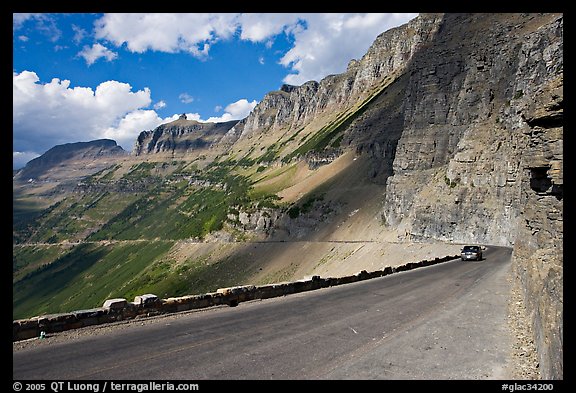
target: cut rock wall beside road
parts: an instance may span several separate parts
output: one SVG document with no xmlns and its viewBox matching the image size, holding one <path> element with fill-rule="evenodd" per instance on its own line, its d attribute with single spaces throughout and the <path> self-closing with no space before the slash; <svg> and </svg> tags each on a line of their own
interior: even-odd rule
<svg viewBox="0 0 576 393">
<path fill-rule="evenodd" d="M 265 299 L 334 286 L 380 277 L 395 273 L 414 269 L 452 260 L 460 257 L 460 255 L 453 255 L 431 260 L 424 260 L 417 262 L 412 262 L 396 267 L 387 267 L 383 269 L 370 272 L 364 270 L 354 275 L 339 277 L 322 278 L 314 275 L 310 279 L 258 286 L 249 285 L 218 289 L 216 292 L 203 294 L 163 299 L 151 294 L 136 296 L 133 302 L 129 302 L 125 299 L 121 298 L 107 300 L 103 307 L 60 314 L 48 315 L 13 321 L 13 341 L 23 340 L 38 337 L 43 333 L 47 334 L 96 325 L 132 319 L 204 308 L 221 305 L 237 306 L 240 302 L 258 299 Z"/>
</svg>

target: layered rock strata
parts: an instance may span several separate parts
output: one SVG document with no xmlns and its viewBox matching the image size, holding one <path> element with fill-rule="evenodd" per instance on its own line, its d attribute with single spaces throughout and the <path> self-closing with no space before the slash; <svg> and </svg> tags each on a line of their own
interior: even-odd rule
<svg viewBox="0 0 576 393">
<path fill-rule="evenodd" d="M 408 69 L 410 77 L 404 96 L 402 135 L 398 142 L 393 165 L 393 176 L 388 178 L 383 215 L 387 224 L 399 228 L 410 239 L 432 238 L 452 241 L 514 246 L 513 267 L 516 278 L 521 282 L 539 356 L 541 378 L 561 380 L 563 373 L 563 245 L 563 16 L 556 14 L 485 14 L 459 15 L 447 14 L 432 45 L 414 55 Z"/>
<path fill-rule="evenodd" d="M 181 116 L 178 120 L 158 126 L 156 129 L 140 133 L 135 143 L 132 154 L 137 156 L 149 154 L 163 153 L 176 154 L 182 154 L 209 149 L 217 144 L 222 138 L 238 121 L 233 121 L 221 123 L 201 123 L 194 120 L 187 120 L 185 116 Z"/>
</svg>

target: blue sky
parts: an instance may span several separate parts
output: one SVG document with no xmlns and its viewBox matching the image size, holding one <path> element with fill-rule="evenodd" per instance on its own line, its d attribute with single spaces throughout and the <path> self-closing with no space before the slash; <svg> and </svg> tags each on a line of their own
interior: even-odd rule
<svg viewBox="0 0 576 393">
<path fill-rule="evenodd" d="M 71 14 L 13 14 L 13 168 L 18 168 L 57 144 L 107 138 L 116 140 L 124 149 L 130 151 L 139 133 L 175 119 L 182 113 L 186 113 L 189 119 L 212 122 L 242 119 L 247 116 L 267 92 L 278 89 L 283 83 L 298 85 L 310 80 L 319 81 L 327 75 L 344 72 L 350 59 L 361 57 L 379 34 L 413 18 L 418 14 L 297 14 L 293 13 L 237 14 L 230 13 L 212 14 L 195 13 L 189 14 L 92 14 L 75 13 Z"/>
</svg>

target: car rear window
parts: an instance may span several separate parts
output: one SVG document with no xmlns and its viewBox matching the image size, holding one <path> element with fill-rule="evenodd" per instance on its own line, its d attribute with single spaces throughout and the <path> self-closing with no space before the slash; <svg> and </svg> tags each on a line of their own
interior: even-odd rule
<svg viewBox="0 0 576 393">
<path fill-rule="evenodd" d="M 463 249 L 463 251 L 478 251 L 479 247 L 477 246 L 465 246 Z"/>
</svg>

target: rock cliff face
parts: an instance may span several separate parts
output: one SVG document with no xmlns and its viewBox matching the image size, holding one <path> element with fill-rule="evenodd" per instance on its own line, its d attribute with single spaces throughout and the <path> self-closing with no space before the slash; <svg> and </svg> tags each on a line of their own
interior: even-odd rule
<svg viewBox="0 0 576 393">
<path fill-rule="evenodd" d="M 165 153 L 178 153 L 183 154 L 210 148 L 224 136 L 238 121 L 233 121 L 221 123 L 202 123 L 192 120 L 187 120 L 185 116 L 181 116 L 181 118 L 172 122 L 158 126 L 156 129 L 142 132 L 136 140 L 132 154 L 137 156 L 146 154 Z"/>
<path fill-rule="evenodd" d="M 409 67 L 410 77 L 405 93 L 403 129 L 394 160 L 394 176 L 388 179 L 384 215 L 389 225 L 403 225 L 412 237 L 429 237 L 462 242 L 480 242 L 512 246 L 516 236 L 517 220 L 522 207 L 519 201 L 522 179 L 521 159 L 528 144 L 528 137 L 519 130 L 521 119 L 514 113 L 518 104 L 532 94 L 525 88 L 529 84 L 534 88 L 562 73 L 562 46 L 548 44 L 563 40 L 553 16 L 480 14 L 482 15 L 447 15 L 433 45 L 416 55 Z M 553 64 L 545 65 L 536 61 L 530 66 L 525 65 L 528 51 L 536 52 L 535 48 L 528 49 L 528 36 L 538 36 L 541 40 L 538 48 L 540 57 L 545 53 Z"/>
<path fill-rule="evenodd" d="M 359 60 L 353 60 L 349 63 L 347 71 L 341 74 L 328 76 L 319 82 L 311 81 L 297 87 L 284 85 L 280 90 L 268 93 L 248 117 L 241 124 L 242 131 L 237 137 L 243 137 L 276 129 L 284 128 L 294 130 L 307 124 L 328 112 L 342 110 L 350 107 L 362 99 L 384 79 L 389 78 L 401 72 L 414 54 L 435 35 L 442 19 L 441 14 L 428 14 L 415 19 L 404 25 L 387 31 L 378 36 L 365 55 Z"/>
<path fill-rule="evenodd" d="M 561 74 L 535 89 L 526 86 L 532 99 L 523 101 L 519 107 L 518 115 L 525 120 L 520 130 L 529 137 L 529 143 L 520 165 L 524 173 L 520 198 L 523 208 L 520 215 L 513 257 L 515 275 L 521 280 L 525 293 L 526 305 L 533 323 L 533 329 L 538 350 L 541 375 L 548 379 L 562 379 L 563 375 L 563 170 L 563 83 Z M 529 42 L 536 46 L 541 45 L 539 37 L 533 36 Z"/>
<path fill-rule="evenodd" d="M 539 353 L 542 378 L 562 378 L 563 369 L 562 354 L 562 318 L 563 164 L 563 15 L 504 14 L 447 15 L 430 46 L 414 55 L 407 69 L 409 76 L 404 94 L 402 131 L 393 160 L 393 176 L 388 178 L 383 215 L 388 225 L 400 228 L 411 239 L 433 238 L 454 241 L 514 246 L 514 269 L 525 290 L 527 308 L 531 311 L 535 341 Z"/>
</svg>

